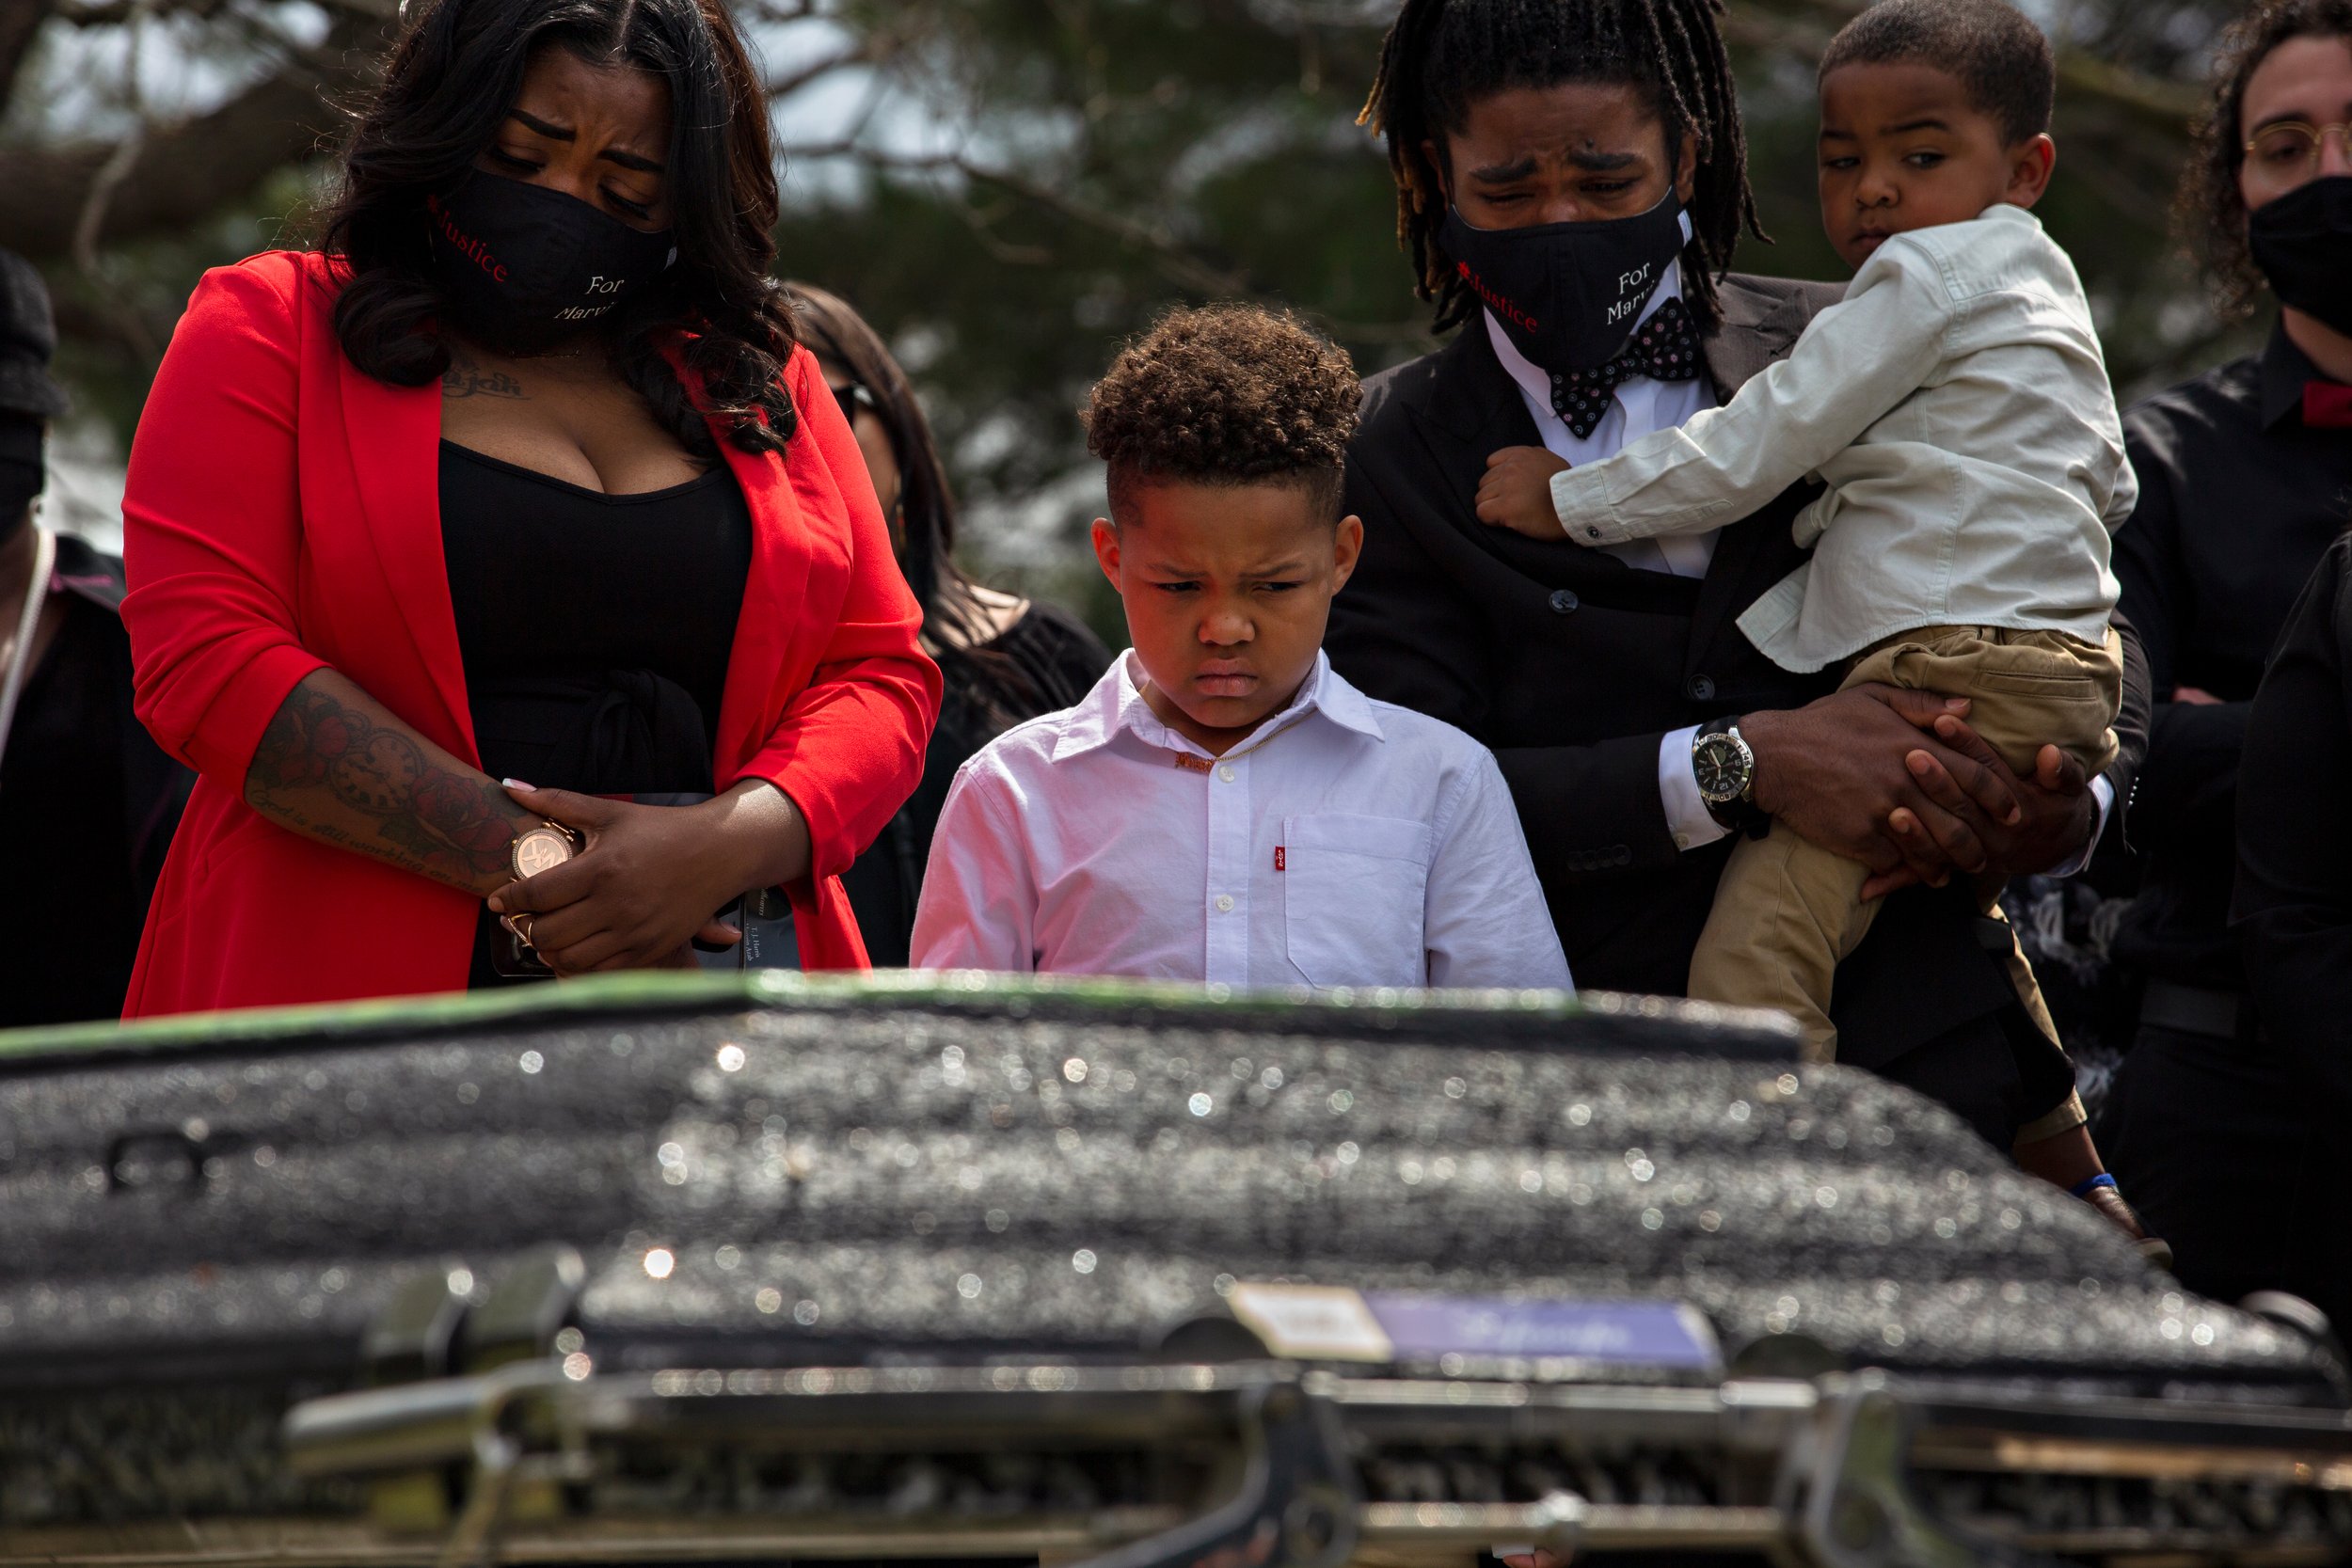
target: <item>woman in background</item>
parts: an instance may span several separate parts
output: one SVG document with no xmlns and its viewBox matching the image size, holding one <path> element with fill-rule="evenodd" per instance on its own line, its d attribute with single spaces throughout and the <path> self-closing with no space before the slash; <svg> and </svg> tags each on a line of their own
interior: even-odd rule
<svg viewBox="0 0 2352 1568">
<path fill-rule="evenodd" d="M 900 367 L 872 327 L 838 296 L 808 283 L 788 283 L 802 341 L 813 353 L 859 443 L 889 528 L 898 562 L 923 612 L 923 647 L 942 668 L 946 692 L 919 785 L 874 844 L 842 877 L 870 957 L 876 966 L 905 966 L 921 879 L 938 816 L 958 767 L 996 735 L 1030 718 L 1072 705 L 1089 689 L 1111 661 L 1109 649 L 1067 610 L 983 587 L 965 577 L 953 561 L 956 508 L 929 424 Z"/>
</svg>

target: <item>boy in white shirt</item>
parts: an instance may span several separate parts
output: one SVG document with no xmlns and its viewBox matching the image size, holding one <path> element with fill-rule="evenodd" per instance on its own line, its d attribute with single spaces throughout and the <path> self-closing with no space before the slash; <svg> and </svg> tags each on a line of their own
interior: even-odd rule
<svg viewBox="0 0 2352 1568">
<path fill-rule="evenodd" d="M 2055 63 L 2040 29 L 2002 0 L 1883 0 L 1835 38 L 1820 63 L 1820 201 L 1827 236 L 1856 274 L 1842 302 L 1816 315 L 1788 358 L 1754 377 L 1726 404 L 1574 469 L 1542 448 L 1495 452 L 1478 501 L 1481 520 L 1531 535 L 1593 546 L 1719 529 L 1811 474 L 1828 488 L 1794 523 L 1812 558 L 1740 616 L 1739 626 L 1773 662 L 1799 673 L 1842 665 L 1845 684 L 1883 683 L 1942 693 L 2019 776 L 2033 776 L 2042 745 L 2054 741 L 2095 778 L 2113 759 L 2122 661 L 2109 621 L 2120 590 L 2109 569 L 2110 534 L 2131 513 L 2137 490 L 2088 303 L 2072 262 L 2029 213 L 2052 174 Z M 1835 967 L 1862 942 L 1877 909 L 1860 898 L 1867 871 L 1775 825 L 1734 848 L 1691 967 L 1692 997 L 1788 1011 L 1823 1059 L 1836 1053 L 1829 1006 Z M 2072 1096 L 2020 1136 L 2020 1164 L 2087 1196 L 2132 1232 Z M 1712 806 L 1738 811 L 1755 762 L 1736 726 L 1698 745 L 1699 785 Z M 2037 1025 L 2058 1037 L 2029 967 L 2012 952 L 2011 975 Z M 1979 889 L 1988 911 L 2000 893 L 1997 879 Z"/>
<path fill-rule="evenodd" d="M 1359 558 L 1361 522 L 1339 515 L 1343 452 L 1355 426 L 1360 388 L 1345 354 L 1288 317 L 1228 305 L 1172 312 L 1120 355 L 1089 401 L 1089 448 L 1107 464 L 1112 516 L 1092 525 L 1097 559 L 1123 599 L 1133 645 L 1077 706 L 1010 729 L 961 768 L 937 828 L 912 939 L 916 967 L 1127 975 L 1243 986 L 1570 988 L 1570 976 L 1505 784 L 1491 754 L 1454 726 L 1363 695 L 1334 673 L 1320 650 L 1329 607 Z"/>
</svg>

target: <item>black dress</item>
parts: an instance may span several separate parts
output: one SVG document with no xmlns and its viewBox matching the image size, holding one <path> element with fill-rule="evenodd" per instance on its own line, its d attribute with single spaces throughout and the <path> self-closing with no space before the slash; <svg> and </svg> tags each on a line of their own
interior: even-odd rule
<svg viewBox="0 0 2352 1568">
<path fill-rule="evenodd" d="M 490 776 L 591 794 L 710 793 L 720 705 L 752 556 L 752 522 L 746 499 L 723 463 L 686 484 L 619 496 L 594 491 L 443 441 L 438 472 L 444 556 L 481 767 Z M 489 963 L 501 932 L 485 906 L 469 983 L 476 987 L 505 983 Z"/>
<path fill-rule="evenodd" d="M 966 760 L 1012 724 L 1075 705 L 1108 668 L 1112 656 L 1098 638 L 1073 615 L 1056 606 L 1036 603 L 984 650 L 1006 670 L 1007 678 L 983 690 L 967 660 L 943 660 L 946 684 L 937 726 L 928 746 L 922 783 L 878 839 L 842 877 L 872 963 L 878 967 L 903 967 L 909 962 L 913 923 L 936 825 L 957 770 Z"/>
<path fill-rule="evenodd" d="M 2306 426 L 2303 391 L 2320 373 L 2279 329 L 2264 350 L 2154 396 L 2126 412 L 2123 426 L 2141 497 L 2115 544 L 2122 610 L 2143 636 L 2157 698 L 2147 758 L 2121 826 L 2143 862 L 2139 893 L 2112 945 L 2116 959 L 2146 982 L 2139 1024 L 2093 1133 L 2149 1227 L 2174 1246 L 2179 1278 L 2201 1292 L 2229 1301 L 2281 1281 L 2285 1256 L 2297 1245 L 2290 1203 L 2299 1127 L 2286 1057 L 2243 999 L 2246 976 L 2227 920 L 2235 863 L 2240 756 L 2265 660 L 2314 566 L 2352 516 L 2352 430 Z M 2307 777 L 2279 784 L 2298 796 L 2276 802 L 2291 823 L 2328 815 L 2327 782 Z M 2220 700 L 2211 705 L 2173 701 L 2176 688 L 2195 687 Z"/>
<path fill-rule="evenodd" d="M 2267 1195 L 2269 1204 L 2296 1217 L 2292 1235 L 2272 1261 L 2275 1275 L 2258 1282 L 2304 1293 L 2328 1310 L 2340 1335 L 2352 1326 L 2352 1229 L 2344 1222 L 2352 1178 L 2344 1132 L 2352 1119 L 2352 818 L 2342 808 L 2352 768 L 2352 540 L 2339 539 L 2328 551 L 2285 626 L 2248 720 L 2238 804 L 2239 863 L 2233 911 L 2250 992 L 2280 1060 L 2272 1109 L 2276 1146 L 2271 1164 L 2285 1172 L 2286 1190 Z"/>
</svg>

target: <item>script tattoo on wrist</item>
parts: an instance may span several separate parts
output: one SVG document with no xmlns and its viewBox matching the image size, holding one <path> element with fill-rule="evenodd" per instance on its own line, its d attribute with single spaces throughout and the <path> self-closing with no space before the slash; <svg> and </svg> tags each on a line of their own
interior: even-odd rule
<svg viewBox="0 0 2352 1568">
<path fill-rule="evenodd" d="M 307 684 L 294 689 L 266 729 L 247 774 L 246 799 L 253 808 L 314 836 L 437 878 L 467 884 L 511 874 L 510 845 L 520 828 L 533 820 L 493 781 L 437 766 L 413 737 Z M 373 838 L 316 810 L 327 800 L 375 824 Z"/>
</svg>

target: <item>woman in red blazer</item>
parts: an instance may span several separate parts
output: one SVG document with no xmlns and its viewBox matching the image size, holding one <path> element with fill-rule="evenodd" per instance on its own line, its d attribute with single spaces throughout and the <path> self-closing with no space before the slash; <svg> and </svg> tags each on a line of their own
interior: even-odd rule
<svg viewBox="0 0 2352 1568">
<path fill-rule="evenodd" d="M 866 958 L 837 879 L 916 784 L 940 690 L 853 436 L 767 275 L 776 202 L 765 103 L 719 0 L 437 0 L 415 13 L 353 141 L 325 253 L 272 252 L 205 276 L 156 378 L 134 448 L 124 512 L 138 712 L 161 743 L 201 773 L 153 902 L 125 1015 L 450 990 L 534 969 L 561 974 L 690 962 L 689 939 L 727 939 L 712 913 L 752 889 L 786 888 L 803 968 L 864 968 Z M 681 806 L 605 798 L 651 792 L 710 798 Z"/>
</svg>

